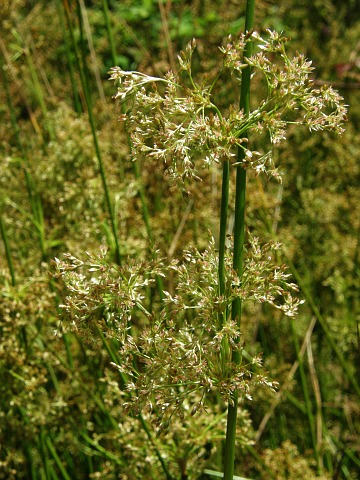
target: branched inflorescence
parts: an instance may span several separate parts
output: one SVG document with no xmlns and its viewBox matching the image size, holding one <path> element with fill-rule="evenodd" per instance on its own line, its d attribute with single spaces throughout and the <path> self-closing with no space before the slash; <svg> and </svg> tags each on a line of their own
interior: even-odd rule
<svg viewBox="0 0 360 480">
<path fill-rule="evenodd" d="M 281 175 L 272 160 L 272 147 L 266 152 L 258 152 L 250 150 L 247 136 L 251 130 L 268 132 L 271 145 L 277 145 L 286 138 L 287 125 L 295 123 L 306 125 L 310 130 L 329 130 L 342 134 L 342 124 L 346 117 L 346 108 L 341 102 L 342 98 L 329 86 L 323 86 L 319 89 L 313 88 L 310 76 L 313 70 L 311 63 L 300 53 L 289 59 L 285 47 L 288 39 L 273 31 L 268 31 L 268 38 L 264 39 L 255 32 L 250 35 L 242 35 L 235 40 L 230 36 L 220 50 L 223 56 L 223 64 L 214 81 L 208 84 L 196 82 L 192 74 L 191 60 L 196 44 L 194 39 L 179 56 L 180 73 L 177 77 L 170 71 L 163 79 L 136 72 L 124 71 L 117 66 L 112 69 L 110 78 L 119 86 L 115 97 L 128 102 L 129 109 L 125 117 L 132 140 L 132 154 L 134 160 L 145 157 L 151 157 L 165 162 L 169 178 L 183 186 L 186 179 L 198 179 L 202 168 L 230 159 L 236 160 L 236 147 L 242 148 L 245 154 L 241 164 L 246 168 L 252 168 L 258 173 L 262 172 L 281 180 Z M 258 107 L 245 116 L 243 112 L 231 107 L 225 114 L 213 101 L 213 91 L 223 72 L 229 70 L 241 84 L 241 71 L 249 64 L 255 74 L 261 71 L 266 80 L 267 94 Z M 248 41 L 255 41 L 260 51 L 248 59 L 243 61 L 243 52 Z"/>
<path fill-rule="evenodd" d="M 212 395 L 220 395 L 225 403 L 234 405 L 234 392 L 238 392 L 242 398 L 251 398 L 253 386 L 261 383 L 272 389 L 276 385 L 257 373 L 261 362 L 256 357 L 246 363 L 242 344 L 239 323 L 228 314 L 234 301 L 267 303 L 293 318 L 301 302 L 294 296 L 297 286 L 290 282 L 284 265 L 277 265 L 273 259 L 281 245 L 272 242 L 261 247 L 258 239 L 252 238 L 245 252 L 240 277 L 233 267 L 231 247 L 224 254 L 224 285 L 219 289 L 219 256 L 212 237 L 204 253 L 194 248 L 185 252 L 183 260 L 168 265 L 177 279 L 175 292 L 163 292 L 164 298 L 160 307 L 155 308 L 146 306 L 146 291 L 155 281 L 156 277 L 165 275 L 165 264 L 154 257 L 151 263 L 133 264 L 119 268 L 109 265 L 104 254 L 97 257 L 89 254 L 85 263 L 69 255 L 65 261 L 55 260 L 57 275 L 63 278 L 69 293 L 62 308 L 72 327 L 94 336 L 94 326 L 119 341 L 119 361 L 112 364 L 120 371 L 128 392 L 127 407 L 136 412 L 146 410 L 153 415 L 160 430 L 166 430 L 174 412 L 182 418 L 187 411 L 192 414 L 205 408 L 205 399 Z M 310 78 L 312 65 L 301 54 L 289 59 L 285 49 L 287 39 L 270 30 L 265 40 L 256 33 L 229 39 L 220 49 L 224 62 L 212 83 L 197 83 L 193 77 L 191 61 L 196 44 L 193 40 L 179 56 L 180 72 L 178 76 L 170 72 L 161 79 L 136 72 L 128 72 L 116 67 L 111 70 L 111 78 L 118 86 L 116 97 L 127 104 L 128 110 L 123 116 L 131 136 L 133 160 L 151 158 L 165 163 L 167 176 L 184 190 L 187 181 L 199 179 L 201 169 L 229 160 L 234 164 L 282 179 L 272 160 L 272 148 L 285 140 L 288 124 L 304 124 L 311 130 L 328 130 L 341 133 L 346 111 L 338 94 L 329 87 L 314 89 Z M 226 69 L 240 82 L 242 70 L 249 65 L 254 73 L 262 72 L 267 84 L 266 98 L 248 115 L 236 108 L 228 108 L 224 113 L 213 101 L 213 90 Z M 260 153 L 251 149 L 248 133 L 267 132 L 270 145 L 269 151 Z M 259 52 L 245 60 L 243 54 L 248 41 L 258 43 Z M 234 352 L 240 353 L 240 361 L 234 361 Z M 239 148 L 243 150 L 244 155 L 236 155 Z"/>
<path fill-rule="evenodd" d="M 115 365 L 127 379 L 127 389 L 129 393 L 128 407 L 138 412 L 144 409 L 156 413 L 156 423 L 164 429 L 175 412 L 182 416 L 187 411 L 194 413 L 205 408 L 205 399 L 216 392 L 220 393 L 225 402 L 231 402 L 235 389 L 250 400 L 254 385 L 263 384 L 273 389 L 276 385 L 254 371 L 253 365 L 261 366 L 260 358 L 254 357 L 250 363 L 234 364 L 231 353 L 235 349 L 241 350 L 240 332 L 236 323 L 228 318 L 220 328 L 217 316 L 229 309 L 233 300 L 238 297 L 245 301 L 266 302 L 283 311 L 286 315 L 294 316 L 300 302 L 290 294 L 298 288 L 289 282 L 285 267 L 273 265 L 272 257 L 280 245 L 273 243 L 267 244 L 261 248 L 256 238 L 252 239 L 246 258 L 243 276 L 241 282 L 231 265 L 230 250 L 226 256 L 226 291 L 220 296 L 218 288 L 218 259 L 214 239 L 211 238 L 208 249 L 201 253 L 194 248 L 184 253 L 184 262 L 173 261 L 169 267 L 176 273 L 177 285 L 176 294 L 165 293 L 164 306 L 157 312 L 148 312 L 143 303 L 146 287 L 153 282 L 154 276 L 164 274 L 161 262 L 155 262 L 145 274 L 142 264 L 122 268 L 106 265 L 103 255 L 91 256 L 84 262 L 69 255 L 66 262 L 56 261 L 57 274 L 63 278 L 70 292 L 62 308 L 73 326 L 90 335 L 94 324 L 103 329 L 107 325 L 107 336 L 113 336 L 121 343 L 120 353 L 121 363 Z M 147 318 L 146 327 L 141 331 L 131 331 L 139 315 Z M 224 340 L 230 346 L 225 357 L 223 350 Z"/>
<path fill-rule="evenodd" d="M 100 253 L 96 255 L 86 252 L 87 260 L 81 260 L 69 254 L 65 255 L 65 260 L 61 261 L 56 258 L 53 263 L 55 271 L 55 277 L 62 279 L 66 285 L 68 294 L 64 304 L 59 305 L 63 312 L 63 330 L 70 329 L 81 332 L 90 344 L 97 336 L 96 332 L 97 328 L 106 329 L 107 336 L 115 337 L 121 342 L 125 342 L 129 331 L 134 322 L 133 316 L 135 311 L 139 312 L 143 316 L 150 316 L 143 305 L 145 289 L 154 284 L 156 275 L 164 276 L 162 262 L 155 259 L 151 262 L 129 264 L 124 268 L 110 264 L 106 257 L 107 252 L 104 248 Z"/>
</svg>

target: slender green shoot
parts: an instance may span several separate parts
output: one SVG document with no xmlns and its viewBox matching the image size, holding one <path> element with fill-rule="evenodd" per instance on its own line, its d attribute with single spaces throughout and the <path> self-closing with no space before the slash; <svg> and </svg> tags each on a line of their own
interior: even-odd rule
<svg viewBox="0 0 360 480">
<path fill-rule="evenodd" d="M 11 278 L 11 282 L 12 286 L 15 286 L 16 284 L 15 270 L 14 269 L 12 259 L 12 255 L 7 235 L 6 230 L 5 224 L 3 220 L 2 214 L 0 212 L 0 229 L 1 235 L 4 245 L 7 262 Z"/>
<path fill-rule="evenodd" d="M 82 21 L 83 21 L 84 28 L 89 48 L 92 64 L 93 69 L 98 91 L 101 101 L 105 104 L 105 96 L 101 79 L 98 63 L 95 51 L 92 37 L 90 24 L 85 6 L 84 0 L 78 0 L 80 8 Z M 81 21 L 80 17 L 78 21 Z"/>
<path fill-rule="evenodd" d="M 225 293 L 225 254 L 226 242 L 227 222 L 228 214 L 229 192 L 229 177 L 230 163 L 227 158 L 223 163 L 222 191 L 221 199 L 220 216 L 219 250 L 219 269 L 218 273 L 219 279 L 219 294 L 222 295 Z M 220 328 L 224 322 L 224 315 L 226 315 L 226 312 L 220 314 Z"/>
<path fill-rule="evenodd" d="M 64 41 L 67 63 L 69 70 L 69 72 L 72 89 L 74 108 L 79 115 L 83 110 L 80 99 L 79 94 L 78 87 L 76 79 L 76 73 L 74 67 L 73 57 L 71 53 L 71 49 L 67 32 L 65 26 L 65 21 L 63 11 L 61 5 L 61 0 L 57 0 L 57 9 L 60 22 L 60 25 Z"/>
<path fill-rule="evenodd" d="M 64 1 L 64 6 L 66 17 L 71 39 L 77 67 L 80 77 L 88 113 L 88 117 L 92 133 L 96 156 L 98 161 L 99 169 L 104 191 L 105 199 L 108 210 L 113 235 L 116 249 L 115 250 L 115 262 L 119 265 L 121 265 L 121 253 L 114 211 L 107 182 L 104 164 L 103 162 L 97 135 L 95 119 L 93 112 L 88 78 L 85 67 L 81 66 L 80 57 L 74 33 L 68 4 Z M 83 66 L 85 63 L 85 55 L 84 48 L 82 48 L 82 54 Z M 82 21 L 81 12 L 78 11 L 80 27 Z M 84 45 L 82 41 L 80 45 Z"/>
<path fill-rule="evenodd" d="M 308 419 L 311 440 L 315 458 L 318 469 L 320 472 L 320 459 L 318 450 L 317 445 L 317 441 L 313 415 L 312 414 L 312 404 L 309 391 L 306 375 L 303 362 L 303 357 L 300 353 L 300 349 L 298 340 L 295 329 L 294 323 L 292 319 L 290 319 L 290 327 L 294 346 L 297 358 L 300 376 L 302 389 L 304 397 L 305 403 L 306 412 Z"/>
<path fill-rule="evenodd" d="M 7 101 L 7 104 L 9 108 L 11 124 L 12 128 L 12 132 L 15 138 L 17 144 L 22 151 L 22 146 L 20 138 L 20 130 L 18 125 L 14 106 L 10 92 L 9 84 L 9 80 L 7 75 L 5 66 L 2 55 L 0 55 L 0 68 Z"/>
<path fill-rule="evenodd" d="M 13 30 L 13 35 L 18 43 L 19 52 L 19 56 L 22 52 L 25 56 L 35 94 L 39 104 L 42 114 L 44 121 L 44 127 L 51 141 L 55 139 L 55 133 L 51 124 L 48 118 L 48 111 L 42 88 L 32 57 L 31 51 L 26 42 L 22 37 L 19 31 Z"/>
<path fill-rule="evenodd" d="M 245 205 L 246 183 L 246 170 L 238 164 L 236 174 L 235 210 L 234 237 L 233 267 L 241 279 L 243 268 L 243 255 L 245 235 Z M 236 428 L 238 401 L 238 392 L 234 392 L 233 403 L 228 405 L 228 412 L 224 461 L 224 480 L 232 480 L 234 473 L 235 445 L 236 437 Z M 244 111 L 245 115 L 248 115 L 250 110 L 250 79 L 251 71 L 249 65 L 242 71 L 242 77 L 240 101 L 240 110 Z M 245 22 L 245 33 L 249 32 L 253 28 L 255 7 L 255 0 L 247 0 Z M 232 318 L 237 322 L 239 330 L 241 323 L 241 298 L 234 299 L 232 307 Z M 237 364 L 241 364 L 241 353 L 237 350 L 233 350 L 233 361 Z M 244 54 L 245 57 L 250 57 L 252 53 L 252 42 L 248 42 Z M 244 156 L 243 149 L 238 148 L 238 160 L 240 163 Z"/>
<path fill-rule="evenodd" d="M 114 38 L 113 34 L 110 20 L 109 15 L 108 4 L 107 0 L 103 0 L 102 2 L 105 21 L 107 32 L 110 47 L 111 57 L 113 65 L 117 64 L 116 59 L 116 50 Z"/>
<path fill-rule="evenodd" d="M 44 438 L 46 446 L 53 459 L 59 470 L 64 480 L 71 480 L 71 477 L 67 472 L 49 436 L 45 434 Z"/>
</svg>

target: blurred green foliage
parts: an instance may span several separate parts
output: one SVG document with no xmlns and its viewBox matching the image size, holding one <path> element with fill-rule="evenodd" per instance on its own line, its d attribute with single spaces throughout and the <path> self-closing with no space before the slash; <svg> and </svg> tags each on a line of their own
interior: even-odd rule
<svg viewBox="0 0 360 480">
<path fill-rule="evenodd" d="M 216 65 L 218 48 L 230 33 L 235 34 L 243 29 L 245 2 L 216 0 L 174 1 L 139 0 L 84 2 L 89 32 L 80 1 L 2 0 L 0 7 L 1 50 L 0 129 L 1 174 L 0 181 L 0 212 L 8 243 L 0 242 L 0 478 L 7 479 L 152 479 L 165 478 L 160 459 L 165 459 L 173 479 L 209 478 L 203 468 L 220 470 L 225 413 L 215 397 L 210 409 L 187 420 L 176 419 L 168 435 L 157 438 L 154 424 L 146 434 L 140 418 L 131 416 L 124 405 L 124 394 L 118 372 L 111 367 L 120 347 L 116 339 L 93 334 L 87 338 L 74 332 L 63 334 L 58 308 L 68 293 L 61 281 L 49 275 L 51 259 L 68 251 L 82 259 L 85 251 L 97 253 L 102 245 L 108 246 L 111 263 L 114 247 L 81 78 L 82 73 L 88 79 L 98 139 L 114 208 L 122 254 L 127 262 L 151 260 L 153 245 L 163 257 L 181 258 L 183 249 L 193 245 L 201 251 L 207 243 L 209 229 L 217 237 L 220 196 L 220 171 L 205 171 L 201 182 L 191 187 L 191 203 L 163 180 L 164 166 L 143 160 L 136 175 L 129 153 L 126 133 L 118 119 L 121 112 L 111 99 L 114 92 L 106 74 L 113 63 L 110 32 L 114 39 L 116 64 L 152 74 L 168 72 L 177 54 L 194 36 L 199 40 L 193 68 L 211 75 Z M 251 355 L 263 352 L 264 366 L 270 378 L 279 382 L 281 402 L 273 408 L 276 399 L 260 389 L 252 402 L 241 405 L 235 473 L 251 478 L 297 479 L 301 478 L 356 479 L 360 470 L 360 400 L 351 378 L 360 380 L 360 348 L 359 339 L 360 241 L 359 190 L 360 176 L 360 23 L 357 0 L 280 1 L 262 0 L 256 3 L 256 29 L 263 33 L 267 28 L 281 30 L 293 39 L 288 47 L 304 53 L 315 62 L 314 83 L 318 85 L 328 82 L 340 91 L 349 107 L 346 134 L 340 139 L 329 134 L 306 137 L 294 130 L 277 153 L 277 163 L 285 171 L 284 188 L 266 179 L 250 177 L 248 184 L 247 220 L 251 233 L 266 240 L 279 239 L 284 246 L 279 262 L 289 260 L 306 299 L 292 333 L 288 320 L 265 308 L 249 307 L 245 313 L 243 339 Z M 291 368 L 298 359 L 295 345 L 302 343 L 314 316 L 317 320 L 302 358 L 311 406 L 311 418 L 316 432 L 317 452 L 313 449 L 306 410 L 304 387 L 297 369 L 289 379 Z M 230 77 L 216 94 L 225 107 L 238 99 Z M 146 302 L 154 306 L 161 301 L 157 287 L 148 287 Z M 152 243 L 144 219 L 142 191 L 148 206 Z M 261 84 L 255 84 L 252 102 L 261 97 Z M 346 365 L 341 363 L 329 339 L 333 339 Z M 7 254 L 11 255 L 15 280 L 11 276 Z M 175 281 L 170 274 L 166 287 L 171 292 Z M 73 44 L 68 20 L 75 30 Z M 327 334 L 318 318 L 324 319 Z M 107 3 L 109 24 L 104 14 Z M 268 413 L 268 422 L 259 430 Z"/>
</svg>

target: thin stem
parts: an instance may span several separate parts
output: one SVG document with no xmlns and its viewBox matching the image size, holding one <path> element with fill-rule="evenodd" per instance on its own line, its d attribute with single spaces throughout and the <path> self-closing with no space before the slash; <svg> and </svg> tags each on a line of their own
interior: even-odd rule
<svg viewBox="0 0 360 480">
<path fill-rule="evenodd" d="M 13 63 L 12 57 L 7 50 L 5 44 L 0 37 L 0 46 L 1 52 L 5 61 L 3 65 L 5 65 L 8 70 L 11 77 L 11 81 L 16 85 L 19 96 L 20 95 L 22 103 L 26 108 L 32 126 L 37 135 L 42 136 L 42 132 L 37 120 L 37 118 L 27 98 L 27 96 L 24 92 L 23 85 L 19 82 Z M 0 56 L 0 62 L 2 57 Z"/>
<path fill-rule="evenodd" d="M 225 291 L 225 246 L 226 240 L 227 220 L 228 212 L 229 190 L 229 161 L 228 159 L 223 162 L 222 192 L 221 202 L 220 219 L 219 248 L 219 265 L 218 269 L 219 285 L 219 294 L 223 295 Z M 224 316 L 225 314 L 220 313 L 219 324 L 220 322 L 220 328 L 223 324 Z"/>
<path fill-rule="evenodd" d="M 155 450 L 156 455 L 158 458 L 159 462 L 160 462 L 166 478 L 166 480 L 173 480 L 173 478 L 169 471 L 165 462 L 153 439 L 151 433 L 151 432 L 146 422 L 141 414 L 140 413 L 138 417 L 146 434 L 147 435 L 149 440 L 152 444 Z"/>
<path fill-rule="evenodd" d="M 238 148 L 238 164 L 236 174 L 235 213 L 233 266 L 240 279 L 243 271 L 243 254 L 245 234 L 245 204 L 246 182 L 246 171 L 241 165 L 244 158 L 243 149 Z M 233 480 L 234 466 L 238 396 L 238 392 L 234 392 L 233 403 L 229 403 L 228 411 L 224 463 L 224 480 Z M 243 70 L 242 77 L 240 103 L 240 110 L 244 110 L 244 115 L 249 115 L 250 107 L 250 65 Z M 249 32 L 253 27 L 254 22 L 255 0 L 247 0 L 245 19 L 245 33 Z M 237 321 L 238 327 L 240 330 L 242 305 L 240 298 L 233 301 L 232 310 L 232 318 Z M 239 350 L 233 350 L 233 362 L 237 364 L 241 364 L 241 355 Z M 250 57 L 252 53 L 252 42 L 248 42 L 244 53 L 244 57 Z"/>
<path fill-rule="evenodd" d="M 7 100 L 7 104 L 9 108 L 11 124 L 12 128 L 12 132 L 14 135 L 16 143 L 20 150 L 22 150 L 22 146 L 20 138 L 20 130 L 17 123 L 17 120 L 15 111 L 10 92 L 9 82 L 6 71 L 5 65 L 3 62 L 3 57 L 4 56 L 0 55 L 0 68 Z"/>
<path fill-rule="evenodd" d="M 305 402 L 305 406 L 306 412 L 308 418 L 310 434 L 315 456 L 316 461 L 318 469 L 320 469 L 319 454 L 317 446 L 317 440 L 315 432 L 314 419 L 312 412 L 312 404 L 309 391 L 306 375 L 303 363 L 303 358 L 300 354 L 300 349 L 295 329 L 293 320 L 290 318 L 290 327 L 296 354 L 299 367 L 300 378 Z"/>
<path fill-rule="evenodd" d="M 42 261 L 47 259 L 45 231 L 45 224 L 41 199 L 38 193 L 27 169 L 28 162 L 26 150 L 23 146 L 20 135 L 20 129 L 18 125 L 14 106 L 11 98 L 6 71 L 0 59 L 0 65 L 4 83 L 7 100 L 9 108 L 12 128 L 14 133 L 17 145 L 23 156 L 23 162 L 20 161 L 20 165 L 24 172 L 27 190 L 33 216 L 32 216 L 31 220 L 36 230 L 39 241 L 42 257 Z M 14 280 L 9 261 L 11 262 L 10 251 L 8 246 L 5 239 L 6 231 L 3 232 L 4 226 L 2 223 L 1 227 L 1 231 L 4 240 L 7 258 L 12 278 L 13 285 L 15 285 Z"/>
<path fill-rule="evenodd" d="M 44 434 L 44 438 L 46 446 L 50 454 L 58 468 L 64 480 L 71 480 L 70 476 L 67 472 L 49 436 Z"/>
<path fill-rule="evenodd" d="M 176 75 L 176 69 L 175 58 L 173 50 L 169 31 L 169 27 L 168 22 L 167 13 L 162 2 L 162 0 L 158 0 L 158 4 L 161 17 L 164 34 L 166 47 L 167 48 L 169 61 L 172 70 Z"/>
<path fill-rule="evenodd" d="M 103 3 L 103 9 L 106 26 L 108 37 L 111 53 L 111 59 L 114 66 L 116 63 L 116 50 L 114 38 L 112 31 L 109 15 L 108 7 L 108 3 L 107 0 L 103 0 L 102 5 Z"/>
<path fill-rule="evenodd" d="M 12 286 L 16 286 L 16 280 L 15 273 L 12 260 L 12 256 L 10 247 L 8 241 L 5 225 L 3 221 L 1 213 L 0 214 L 0 228 L 1 236 L 3 240 L 4 244 L 6 257 L 10 273 Z"/>
<path fill-rule="evenodd" d="M 55 133 L 51 124 L 49 123 L 48 112 L 43 92 L 39 78 L 32 57 L 30 49 L 27 45 L 28 41 L 25 40 L 20 33 L 16 31 L 14 34 L 15 37 L 22 49 L 27 63 L 35 95 L 36 95 L 43 116 L 44 122 L 44 126 L 51 141 L 55 139 Z M 27 33 L 28 37 L 30 38 L 30 33 Z"/>
<path fill-rule="evenodd" d="M 360 397 L 360 386 L 352 370 L 352 366 L 350 365 L 342 354 L 332 333 L 325 319 L 322 315 L 303 279 L 290 259 L 285 252 L 285 257 L 293 275 L 303 294 L 321 327 L 325 335 L 327 341 L 334 352 L 344 373 L 348 380 L 352 385 L 357 395 Z"/>
<path fill-rule="evenodd" d="M 78 0 L 81 14 L 81 18 L 83 22 L 86 37 L 88 45 L 92 63 L 92 67 L 94 74 L 100 98 L 103 103 L 105 103 L 105 96 L 102 84 L 101 79 L 98 63 L 95 51 L 92 38 L 91 29 L 85 5 L 84 0 Z"/>
<path fill-rule="evenodd" d="M 25 165 L 22 166 L 24 173 L 26 186 L 30 202 L 31 209 L 32 213 L 31 221 L 35 227 L 39 242 L 42 257 L 42 261 L 46 261 L 48 256 L 46 241 L 45 230 L 45 222 L 43 208 L 41 199 L 32 178 Z"/>
<path fill-rule="evenodd" d="M 63 36 L 66 55 L 67 63 L 69 68 L 69 72 L 73 95 L 73 99 L 75 111 L 80 114 L 82 111 L 82 107 L 79 95 L 76 79 L 75 73 L 68 36 L 66 31 L 64 18 L 63 13 L 61 6 L 61 0 L 57 0 L 57 7 L 61 29 Z"/>
<path fill-rule="evenodd" d="M 119 265 L 121 265 L 121 255 L 118 237 L 116 221 L 108 187 L 107 183 L 105 170 L 103 162 L 97 137 L 95 121 L 94 115 L 92 109 L 92 105 L 88 81 L 88 77 L 85 71 L 87 67 L 82 67 L 80 63 L 77 45 L 75 39 L 68 5 L 64 1 L 64 6 L 65 12 L 70 34 L 75 55 L 76 63 L 80 76 L 87 108 L 89 121 L 92 133 L 95 150 L 98 161 L 99 169 L 102 182 L 107 206 L 110 218 L 111 226 L 115 244 L 115 262 Z M 79 10 L 79 22 L 81 26 L 81 13 Z M 84 56 L 84 50 L 83 52 L 83 58 Z"/>
</svg>

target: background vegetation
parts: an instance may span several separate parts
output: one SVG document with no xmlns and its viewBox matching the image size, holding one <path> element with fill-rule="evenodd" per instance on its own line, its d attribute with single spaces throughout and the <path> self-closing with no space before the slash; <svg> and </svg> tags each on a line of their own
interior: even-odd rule
<svg viewBox="0 0 360 480">
<path fill-rule="evenodd" d="M 121 378 L 110 362 L 119 363 L 119 340 L 106 330 L 104 310 L 93 312 L 98 321 L 85 324 L 79 332 L 69 327 L 59 310 L 69 292 L 51 262 L 67 252 L 80 259 L 96 257 L 105 245 L 107 264 L 135 265 L 139 260 L 145 266 L 154 261 L 154 248 L 160 258 L 177 259 L 192 245 L 203 251 L 208 241 L 208 230 L 217 238 L 221 170 L 205 170 L 201 182 L 191 186 L 189 198 L 163 180 L 164 165 L 146 159 L 140 164 L 131 162 L 126 131 L 118 120 L 122 109 L 111 99 L 115 88 L 108 80 L 108 71 L 113 65 L 158 75 L 177 67 L 176 54 L 195 36 L 199 44 L 193 60 L 194 70 L 211 73 L 216 69 L 218 47 L 228 35 L 244 30 L 245 1 L 179 1 L 131 0 L 119 1 L 3 0 L 0 6 L 1 49 L 0 132 L 1 165 L 0 224 L 2 241 L 0 245 L 0 479 L 86 479 L 211 478 L 211 471 L 221 471 L 226 414 L 224 406 L 214 399 L 207 410 L 185 419 L 175 418 L 167 434 L 157 435 L 157 425 L 148 421 L 148 412 L 135 416 L 129 413 Z M 359 331 L 360 245 L 359 187 L 360 173 L 360 23 L 357 0 L 279 1 L 263 0 L 256 3 L 255 28 L 262 33 L 268 28 L 279 30 L 293 39 L 288 49 L 303 52 L 315 64 L 314 84 L 330 83 L 339 90 L 349 108 L 345 135 L 339 139 L 328 133 L 306 136 L 295 129 L 275 155 L 284 175 L 283 186 L 260 177 L 248 177 L 247 224 L 252 235 L 283 242 L 278 262 L 287 262 L 305 300 L 295 323 L 268 308 L 249 307 L 244 314 L 242 340 L 251 355 L 263 354 L 264 370 L 280 385 L 276 395 L 259 388 L 251 401 L 244 401 L 239 408 L 235 474 L 252 479 L 360 479 L 359 397 L 360 349 Z M 147 287 L 145 303 L 155 308 L 162 302 L 160 280 L 167 291 L 174 292 L 174 278 L 161 279 L 154 273 L 154 282 Z M 229 78 L 216 94 L 225 107 L 238 98 Z M 134 312 L 136 329 L 141 332 L 145 319 Z M 252 102 L 256 102 L 259 89 L 254 89 Z"/>
</svg>

